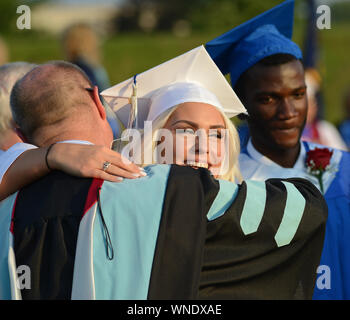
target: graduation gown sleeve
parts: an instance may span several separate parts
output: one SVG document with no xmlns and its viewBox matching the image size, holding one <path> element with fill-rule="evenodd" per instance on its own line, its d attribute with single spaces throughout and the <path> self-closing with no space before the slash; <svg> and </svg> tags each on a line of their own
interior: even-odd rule
<svg viewBox="0 0 350 320">
<path fill-rule="evenodd" d="M 207 228 L 199 292 L 199 298 L 204 299 L 311 299 L 316 277 L 316 270 L 319 263 L 324 239 L 325 224 L 327 216 L 327 207 L 318 190 L 310 183 L 302 179 L 270 179 L 265 182 L 247 181 L 242 184 L 235 200 L 222 216 L 207 223 Z"/>
<path fill-rule="evenodd" d="M 35 146 L 30 144 L 24 143 L 17 143 L 10 148 L 4 152 L 0 152 L 0 184 L 1 182 L 3 177 L 7 171 L 8 169 L 17 158 L 24 152 L 28 150 L 38 148 Z"/>
</svg>

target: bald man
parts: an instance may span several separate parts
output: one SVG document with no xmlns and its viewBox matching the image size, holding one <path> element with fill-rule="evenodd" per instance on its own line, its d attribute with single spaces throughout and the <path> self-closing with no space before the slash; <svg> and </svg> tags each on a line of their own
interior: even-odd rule
<svg viewBox="0 0 350 320">
<path fill-rule="evenodd" d="M 42 66 L 33 70 L 29 75 L 17 82 L 13 89 L 11 96 L 11 102 L 14 119 L 16 123 L 27 140 L 39 146 L 46 146 L 58 141 L 71 140 L 83 140 L 100 145 L 110 146 L 113 139 L 113 134 L 106 117 L 106 113 L 104 108 L 98 97 L 87 90 L 91 88 L 91 84 L 81 71 L 72 65 L 62 62 L 54 62 L 54 63 Z M 54 73 L 54 77 L 49 76 Z"/>
<path fill-rule="evenodd" d="M 14 244 L 17 264 L 30 265 L 34 282 L 32 291 L 22 291 L 22 298 L 61 298 L 67 298 L 67 287 L 72 288 L 72 274 L 78 230 L 85 200 L 92 180 L 75 178 L 58 171 L 53 171 L 49 174 L 1 203 L 5 206 L 10 203 L 13 197 L 17 199 L 15 218 L 16 222 L 10 230 L 14 235 Z M 57 61 L 36 67 L 15 84 L 11 93 L 11 103 L 13 118 L 24 141 L 40 147 L 47 153 L 49 145 L 58 150 L 61 143 L 90 144 L 110 148 L 113 138 L 113 133 L 108 121 L 105 109 L 99 98 L 97 87 L 93 88 L 90 81 L 82 70 L 73 64 L 61 61 Z M 130 178 L 144 175 L 135 164 L 123 164 Z M 42 269 L 52 262 L 51 257 L 54 261 L 55 269 L 54 273 L 43 273 L 49 287 L 45 287 L 45 281 L 41 281 Z M 55 168 L 51 158 L 47 156 L 47 162 L 43 164 L 47 174 L 51 167 Z M 36 234 L 41 233 L 42 237 L 31 239 L 27 233 L 34 229 Z M 111 164 L 108 168 L 108 172 L 117 173 L 120 168 Z M 43 230 L 46 226 L 39 225 L 44 219 L 52 231 L 47 233 Z M 46 244 L 56 248 L 55 253 L 49 248 L 45 248 Z M 30 170 L 30 163 L 22 170 Z M 56 228 L 62 232 L 57 235 Z M 6 236 L 2 243 L 7 243 Z M 17 171 L 17 175 L 21 175 L 21 171 Z M 104 149 L 100 149 L 103 156 Z M 61 283 L 61 278 L 66 280 Z M 4 213 L 4 207 L 0 206 Z"/>
<path fill-rule="evenodd" d="M 97 87 L 93 88 L 92 83 L 81 69 L 73 64 L 61 61 L 58 61 L 39 66 L 32 71 L 29 76 L 22 79 L 13 88 L 11 100 L 13 117 L 17 127 L 17 132 L 26 144 L 15 145 L 4 154 L 0 156 L 0 201 L 30 182 L 39 178 L 49 171 L 47 166 L 50 162 L 50 169 L 62 169 L 58 163 L 61 153 L 68 156 L 71 150 L 74 154 L 78 150 L 76 146 L 57 144 L 50 149 L 50 154 L 47 153 L 49 146 L 55 142 L 72 140 L 76 143 L 93 144 L 101 146 L 99 157 L 92 166 L 87 166 L 84 161 L 84 154 L 85 148 L 80 151 L 82 155 L 81 161 L 76 163 L 70 172 L 74 175 L 92 176 L 113 181 L 123 178 L 135 178 L 134 174 L 140 174 L 140 169 L 136 165 L 123 161 L 119 154 L 109 149 L 114 136 L 118 135 L 115 114 L 106 106 L 102 105 Z M 107 171 L 103 170 L 103 165 L 107 161 L 111 163 Z M 35 149 L 37 145 L 41 149 Z M 45 163 L 45 155 L 48 163 Z"/>
</svg>

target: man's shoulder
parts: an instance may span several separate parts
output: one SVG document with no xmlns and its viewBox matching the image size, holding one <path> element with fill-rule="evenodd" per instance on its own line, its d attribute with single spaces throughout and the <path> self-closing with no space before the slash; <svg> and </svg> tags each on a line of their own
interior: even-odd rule
<svg viewBox="0 0 350 320">
<path fill-rule="evenodd" d="M 144 168 L 145 173 L 148 174 L 146 176 L 135 179 L 125 179 L 121 182 L 114 182 L 104 181 L 103 184 L 108 184 L 112 187 L 117 188 L 129 185 L 138 185 L 138 184 L 160 179 L 162 180 L 167 179 L 171 168 L 171 165 L 163 164 L 155 164 L 153 165 L 149 165 L 145 167 Z"/>
<path fill-rule="evenodd" d="M 167 185 L 171 167 L 170 165 L 151 165 L 144 168 L 147 175 L 143 177 L 141 177 L 134 179 L 128 179 L 124 178 L 123 181 L 119 182 L 102 181 L 101 188 L 101 194 L 103 198 L 108 197 L 111 202 L 118 199 L 122 197 L 130 199 L 136 199 L 147 195 L 150 197 L 161 196 L 159 190 L 163 190 Z"/>
<path fill-rule="evenodd" d="M 343 150 L 311 142 L 309 142 L 303 141 L 304 146 L 306 146 L 307 151 L 309 150 L 313 150 L 316 148 L 323 149 L 327 149 L 331 151 L 332 153 L 331 161 L 335 164 L 338 165 L 338 170 L 342 170 L 347 169 L 345 170 L 350 170 L 350 152 Z"/>
<path fill-rule="evenodd" d="M 333 198 L 337 198 L 341 196 L 346 196 L 347 198 L 350 194 L 350 153 L 346 151 L 314 143 L 308 142 L 303 142 L 308 146 L 310 150 L 314 150 L 316 148 L 327 149 L 332 151 L 329 168 L 325 170 L 330 172 L 325 176 L 329 178 L 329 188 L 327 188 L 326 197 L 328 201 Z"/>
<path fill-rule="evenodd" d="M 328 146 L 316 143 L 307 141 L 302 141 L 303 144 L 309 147 L 307 148 L 311 150 L 317 148 L 324 149 L 328 149 L 334 152 L 338 152 L 346 155 L 349 156 L 350 154 L 348 151 L 343 150 L 336 148 L 335 148 Z"/>
</svg>

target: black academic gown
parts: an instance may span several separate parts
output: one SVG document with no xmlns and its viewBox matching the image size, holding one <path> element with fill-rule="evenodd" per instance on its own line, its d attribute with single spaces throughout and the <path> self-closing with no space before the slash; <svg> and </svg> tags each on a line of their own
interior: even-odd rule
<svg viewBox="0 0 350 320">
<path fill-rule="evenodd" d="M 297 299 L 311 299 L 322 249 L 327 215 L 327 207 L 321 194 L 311 183 L 302 179 L 271 179 L 265 182 L 244 182 L 239 185 L 213 179 L 208 170 L 172 165 L 154 165 L 146 168 L 147 177 L 118 183 L 110 183 L 95 179 L 74 178 L 61 172 L 54 172 L 18 192 L 16 201 L 13 207 L 11 229 L 16 265 L 29 265 L 31 272 L 31 290 L 21 289 L 21 298 L 26 299 Z"/>
</svg>

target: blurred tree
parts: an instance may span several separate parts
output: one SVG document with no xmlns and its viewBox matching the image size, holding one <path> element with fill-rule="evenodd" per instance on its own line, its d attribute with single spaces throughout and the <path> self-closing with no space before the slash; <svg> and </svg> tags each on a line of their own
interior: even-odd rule
<svg viewBox="0 0 350 320">
<path fill-rule="evenodd" d="M 346 0 L 343 1 L 338 3 L 334 3 L 332 7 L 332 22 L 349 22 L 350 20 L 350 1 Z"/>
<path fill-rule="evenodd" d="M 178 0 L 174 1 L 154 0 L 129 0 L 124 3 L 123 9 L 117 20 L 117 26 L 120 31 L 140 30 L 140 18 L 145 11 L 150 10 L 154 12 L 155 18 L 154 29 L 163 30 L 171 30 L 179 20 L 183 20 L 187 21 L 192 25 L 192 29 L 198 31 L 221 32 L 241 23 L 270 8 L 283 2 L 282 0 L 267 0 L 263 1 L 249 0 Z"/>
<path fill-rule="evenodd" d="M 160 0 L 130 0 L 124 2 L 121 12 L 118 16 L 116 22 L 117 29 L 120 31 L 133 31 L 143 29 L 143 25 L 147 25 L 147 19 L 154 24 L 152 29 L 163 30 L 171 30 L 176 22 L 180 20 L 189 20 L 194 12 L 204 4 L 208 0 L 190 0 L 192 1 L 184 0 L 168 1 Z M 146 27 L 146 31 L 149 31 Z"/>
<path fill-rule="evenodd" d="M 212 1 L 208 0 L 200 7 L 196 7 L 191 20 L 194 29 L 203 31 L 214 32 L 221 32 L 230 30 L 231 28 L 240 24 L 249 19 L 281 3 L 281 0 L 266 0 L 262 1 L 250 0 L 220 0 Z"/>
<path fill-rule="evenodd" d="M 4 34 L 15 29 L 16 27 L 16 12 L 18 4 L 18 2 L 13 0 L 1 0 L 0 5 L 0 30 L 1 34 Z"/>
<path fill-rule="evenodd" d="M 207 0 L 192 0 L 190 1 L 186 0 L 182 0 L 170 1 L 166 2 L 162 0 L 153 0 L 155 4 L 158 9 L 159 20 L 158 25 L 159 30 L 168 30 L 172 28 L 177 21 L 181 20 L 185 20 L 192 21 L 192 15 L 199 10 L 206 4 Z"/>
</svg>

